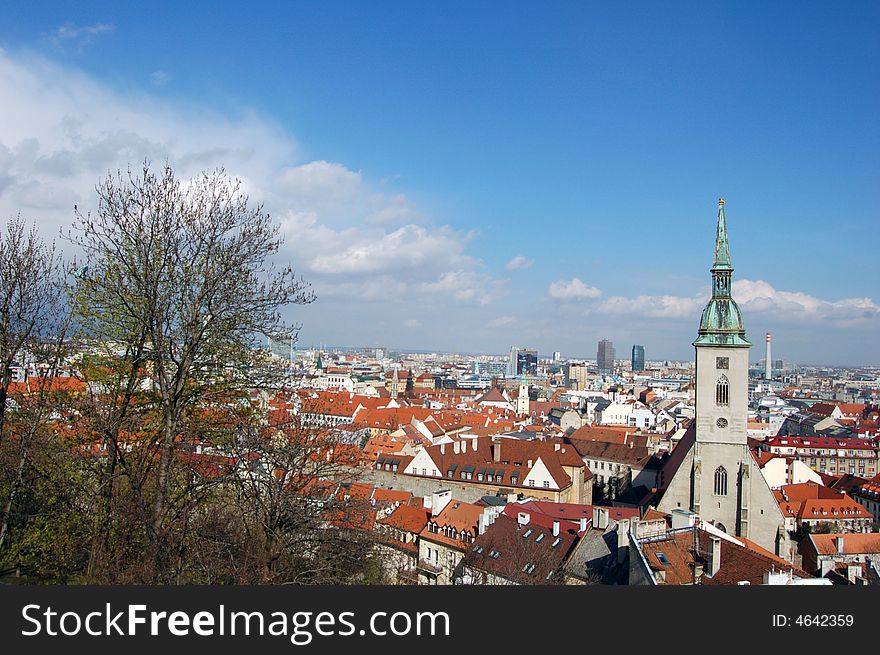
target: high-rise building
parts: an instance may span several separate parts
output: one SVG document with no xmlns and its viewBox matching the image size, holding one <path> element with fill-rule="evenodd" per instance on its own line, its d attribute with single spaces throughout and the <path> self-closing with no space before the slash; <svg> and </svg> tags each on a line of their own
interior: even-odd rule
<svg viewBox="0 0 880 655">
<path fill-rule="evenodd" d="M 631 365 L 632 371 L 636 372 L 645 371 L 645 350 L 643 345 L 632 345 Z"/>
<path fill-rule="evenodd" d="M 589 388 L 589 369 L 586 363 L 578 362 L 568 362 L 565 368 L 566 376 L 568 384 L 572 384 L 579 390 L 583 390 Z"/>
<path fill-rule="evenodd" d="M 695 419 L 677 446 L 663 476 L 668 482 L 657 508 L 664 512 L 689 511 L 716 528 L 735 536 L 747 538 L 778 555 L 790 558 L 791 550 L 783 514 L 750 450 L 747 436 L 749 347 L 741 312 L 731 295 L 732 266 L 730 256 L 724 202 L 719 200 L 714 262 L 712 268 L 712 296 L 702 314 L 697 338 L 693 344 L 696 350 Z"/>
<path fill-rule="evenodd" d="M 597 358 L 597 367 L 600 373 L 611 373 L 614 369 L 615 352 L 613 344 L 610 340 L 604 339 L 598 343 Z"/>
<path fill-rule="evenodd" d="M 538 354 L 537 350 L 533 350 L 516 347 L 512 347 L 510 351 L 508 363 L 508 377 L 515 377 L 524 373 L 528 375 L 535 375 L 537 372 Z"/>
<path fill-rule="evenodd" d="M 517 374 L 517 355 L 520 349 L 516 347 L 512 347 L 509 354 L 507 370 L 507 377 L 515 377 Z"/>
<path fill-rule="evenodd" d="M 520 349 L 517 354 L 517 366 L 516 375 L 520 375 L 524 374 L 529 375 L 537 375 L 538 355 L 538 350 Z"/>
</svg>

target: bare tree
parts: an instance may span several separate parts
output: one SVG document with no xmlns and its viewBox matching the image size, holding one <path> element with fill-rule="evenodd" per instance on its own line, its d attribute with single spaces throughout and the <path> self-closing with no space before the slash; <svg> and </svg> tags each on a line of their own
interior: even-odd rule
<svg viewBox="0 0 880 655">
<path fill-rule="evenodd" d="M 21 217 L 17 216 L 8 221 L 5 230 L 0 231 L 0 368 L 0 444 L 3 440 L 9 387 L 13 380 L 13 366 L 17 363 L 25 364 L 33 348 L 42 340 L 55 338 L 63 320 L 59 311 L 62 294 L 62 263 L 53 244 L 46 244 L 32 227 L 28 232 Z"/>
<path fill-rule="evenodd" d="M 97 186 L 99 204 L 95 214 L 78 214 L 69 238 L 84 254 L 74 299 L 81 339 L 98 358 L 97 372 L 109 367 L 113 373 L 97 390 L 93 412 L 110 454 L 104 482 L 111 487 L 117 475 L 124 475 L 135 496 L 146 539 L 145 582 L 156 579 L 170 518 L 172 482 L 179 449 L 195 436 L 182 434 L 189 411 L 237 390 L 266 384 L 271 376 L 256 347 L 267 334 L 293 339 L 299 327 L 285 323 L 281 311 L 288 305 L 310 303 L 314 298 L 307 285 L 290 267 L 277 268 L 271 263 L 281 247 L 279 228 L 259 206 L 251 207 L 238 182 L 217 169 L 182 184 L 168 164 L 157 174 L 146 163 L 140 172 L 109 176 Z M 153 424 L 139 421 L 138 449 L 122 442 L 127 419 L 134 413 L 153 412 Z"/>
<path fill-rule="evenodd" d="M 0 552 L 4 547 L 15 502 L 25 483 L 27 468 L 37 432 L 43 427 L 50 410 L 47 398 L 62 362 L 69 317 L 63 298 L 63 265 L 52 244 L 46 244 L 32 227 L 28 232 L 20 216 L 7 221 L 5 230 L 0 231 L 0 369 L 0 477 Z M 23 390 L 10 396 L 14 378 L 13 366 L 19 364 Z M 8 408 L 12 402 L 18 419 L 10 425 Z"/>
<path fill-rule="evenodd" d="M 346 495 L 346 487 L 359 478 L 356 471 L 360 450 L 339 439 L 332 430 L 303 423 L 301 414 L 253 424 L 247 429 L 252 438 L 241 441 L 237 459 L 243 464 L 234 481 L 235 500 L 229 504 L 237 514 L 235 522 L 241 532 L 238 540 L 244 545 L 241 574 L 247 582 L 300 584 L 362 582 L 375 541 L 374 526 L 375 511 L 367 501 L 361 502 Z"/>
</svg>

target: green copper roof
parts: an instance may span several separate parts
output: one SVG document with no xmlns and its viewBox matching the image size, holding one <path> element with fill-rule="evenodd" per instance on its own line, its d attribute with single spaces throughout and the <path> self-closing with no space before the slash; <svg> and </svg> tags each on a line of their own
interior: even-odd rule
<svg viewBox="0 0 880 655">
<path fill-rule="evenodd" d="M 712 270 L 733 270 L 730 257 L 726 217 L 724 211 L 724 198 L 719 199 L 715 251 L 715 258 Z"/>
<path fill-rule="evenodd" d="M 724 211 L 724 198 L 719 199 L 714 263 L 711 269 L 712 277 L 712 297 L 702 313 L 698 336 L 693 345 L 721 345 L 741 347 L 750 347 L 751 343 L 745 337 L 744 324 L 740 310 L 731 295 L 732 274 L 733 270 L 730 257 L 726 217 Z"/>
</svg>

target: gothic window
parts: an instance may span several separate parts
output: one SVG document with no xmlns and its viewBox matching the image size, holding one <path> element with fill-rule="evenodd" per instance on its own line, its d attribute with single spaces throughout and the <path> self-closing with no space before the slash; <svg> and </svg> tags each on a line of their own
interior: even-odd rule
<svg viewBox="0 0 880 655">
<path fill-rule="evenodd" d="M 729 405 L 729 383 L 728 378 L 723 374 L 718 380 L 716 384 L 716 405 L 726 406 Z"/>
<path fill-rule="evenodd" d="M 727 496 L 727 473 L 723 466 L 719 466 L 715 471 L 714 480 L 714 491 L 715 495 L 723 496 Z"/>
</svg>

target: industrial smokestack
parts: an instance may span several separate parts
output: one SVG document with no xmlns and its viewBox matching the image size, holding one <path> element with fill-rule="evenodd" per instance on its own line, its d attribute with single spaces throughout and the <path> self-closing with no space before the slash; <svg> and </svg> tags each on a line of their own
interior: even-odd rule
<svg viewBox="0 0 880 655">
<path fill-rule="evenodd" d="M 770 380 L 772 379 L 772 367 L 771 348 L 771 344 L 772 338 L 771 333 L 767 332 L 766 335 L 766 343 L 765 366 L 765 379 Z"/>
</svg>

